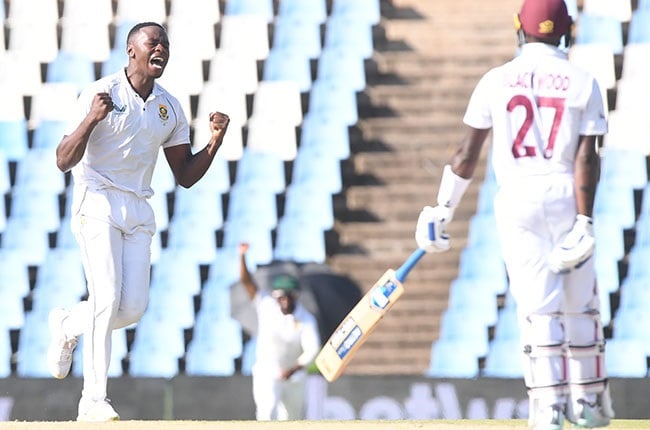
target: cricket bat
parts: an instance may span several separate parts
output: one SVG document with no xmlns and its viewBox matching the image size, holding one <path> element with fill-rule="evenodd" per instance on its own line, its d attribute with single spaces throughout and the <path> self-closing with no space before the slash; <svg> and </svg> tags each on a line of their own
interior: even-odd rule
<svg viewBox="0 0 650 430">
<path fill-rule="evenodd" d="M 339 325 L 316 357 L 315 363 L 321 373 L 328 382 L 336 380 L 342 373 L 358 349 L 362 345 L 379 322 L 404 292 L 403 283 L 411 269 L 415 266 L 425 253 L 424 249 L 417 249 L 409 257 L 397 270 L 389 269 L 384 273 L 374 285 L 361 299 Z"/>
</svg>

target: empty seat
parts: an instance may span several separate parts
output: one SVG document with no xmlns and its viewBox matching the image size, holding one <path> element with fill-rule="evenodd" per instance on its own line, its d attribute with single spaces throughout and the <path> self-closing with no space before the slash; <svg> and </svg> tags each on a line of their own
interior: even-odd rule
<svg viewBox="0 0 650 430">
<path fill-rule="evenodd" d="M 508 277 L 503 259 L 498 247 L 492 246 L 486 244 L 468 246 L 461 252 L 459 268 L 458 278 L 463 279 L 476 279 L 486 283 L 497 290 L 490 291 L 494 294 L 503 294 L 508 284 Z"/>
<path fill-rule="evenodd" d="M 249 55 L 238 50 L 225 48 L 216 50 L 210 61 L 208 81 L 223 86 L 225 82 L 229 86 L 246 94 L 253 94 L 257 88 L 258 82 L 258 72 L 256 59 Z"/>
<path fill-rule="evenodd" d="M 152 265 L 151 279 L 152 289 L 156 286 L 161 290 L 165 290 L 169 294 L 173 293 L 191 297 L 199 293 L 201 289 L 201 283 L 199 263 L 197 261 L 197 256 L 189 249 L 173 247 L 162 248 L 159 258 L 156 263 Z M 167 287 L 171 287 L 176 291 L 169 291 Z"/>
<path fill-rule="evenodd" d="M 609 118 L 610 128 L 609 132 L 605 136 L 605 145 L 613 145 L 620 147 L 639 151 L 644 154 L 650 154 L 650 132 L 648 129 L 648 117 L 641 114 L 646 95 L 650 97 L 650 82 L 640 77 L 636 78 L 622 78 L 617 81 L 617 95 L 616 110 L 610 112 Z"/>
<path fill-rule="evenodd" d="M 524 378 L 523 365 L 523 348 L 518 339 L 496 339 L 490 342 L 490 347 L 485 362 L 485 366 L 482 372 L 482 376 L 500 378 Z"/>
<path fill-rule="evenodd" d="M 615 88 L 616 80 L 614 58 L 611 47 L 606 44 L 590 43 L 592 44 L 576 44 L 570 47 L 569 52 L 569 58 L 570 62 L 591 73 L 597 80 L 602 90 Z"/>
<path fill-rule="evenodd" d="M 266 189 L 276 194 L 284 191 L 286 187 L 286 182 L 284 166 L 284 162 L 278 155 L 271 152 L 266 152 L 254 151 L 246 148 L 241 158 L 237 163 L 236 173 L 233 186 L 242 185 L 252 185 Z"/>
<path fill-rule="evenodd" d="M 249 151 L 258 152 L 270 153 L 275 155 L 284 161 L 290 161 L 296 159 L 297 151 L 296 127 L 283 118 L 261 114 L 255 114 L 248 122 L 248 132 L 246 146 Z"/>
<path fill-rule="evenodd" d="M 188 189 L 182 187 L 178 187 L 175 191 L 174 206 L 174 217 L 185 218 L 196 218 L 198 222 L 200 218 L 211 230 L 217 230 L 221 228 L 224 221 L 221 192 L 199 187 L 198 188 L 192 187 Z"/>
<path fill-rule="evenodd" d="M 318 24 L 322 24 L 328 19 L 327 10 L 327 4 L 326 0 L 283 0 L 279 3 L 278 10 L 278 14 L 277 18 L 281 19 L 288 18 L 295 18 Z"/>
<path fill-rule="evenodd" d="M 163 74 L 157 81 L 162 86 L 173 94 L 178 98 L 199 95 L 203 88 L 203 68 L 202 59 L 197 56 L 187 52 L 187 50 L 182 50 L 173 54 L 170 58 Z M 188 121 L 192 119 L 191 110 L 186 110 L 185 113 Z"/>
<path fill-rule="evenodd" d="M 8 297 L 9 293 L 16 298 L 21 299 L 29 294 L 30 290 L 30 280 L 28 266 L 24 264 L 23 260 L 19 255 L 10 251 L 0 248 L 0 273 L 2 273 L 2 277 L 0 277 L 0 289 L 2 296 L 11 301 Z"/>
<path fill-rule="evenodd" d="M 606 345 L 605 354 L 606 356 L 605 361 L 607 372 L 610 377 L 633 378 L 643 378 L 647 376 L 647 365 L 645 349 L 642 342 L 634 339 L 608 339 Z"/>
<path fill-rule="evenodd" d="M 299 85 L 295 82 L 289 81 L 260 81 L 253 98 L 253 105 L 251 117 L 273 118 L 284 121 L 293 126 L 298 126 L 302 122 L 303 116 L 302 105 Z"/>
<path fill-rule="evenodd" d="M 623 61 L 621 74 L 623 79 L 647 76 L 650 72 L 650 43 L 633 44 L 627 43 L 624 48 Z"/>
<path fill-rule="evenodd" d="M 650 9 L 641 9 L 639 8 L 633 12 L 629 25 L 628 32 L 627 44 L 633 44 L 650 43 Z"/>
<path fill-rule="evenodd" d="M 82 263 L 81 253 L 78 248 L 51 248 L 48 253 L 43 263 L 39 268 L 38 275 L 34 287 L 35 289 L 42 287 L 46 288 L 56 283 L 60 283 L 65 285 L 66 290 L 70 292 L 73 296 L 80 297 L 84 295 L 87 291 L 84 271 Z"/>
<path fill-rule="evenodd" d="M 102 62 L 101 67 L 100 74 L 102 78 L 124 68 L 128 63 L 128 57 L 125 51 L 120 49 L 111 49 L 108 58 Z"/>
<path fill-rule="evenodd" d="M 117 6 L 115 18 L 115 22 L 132 22 L 151 21 L 159 23 L 164 23 L 167 17 L 165 0 L 141 0 L 136 2 L 129 0 L 117 0 Z"/>
<path fill-rule="evenodd" d="M 37 150 L 44 149 L 55 149 L 61 141 L 64 135 L 70 132 L 71 125 L 68 121 L 58 120 L 43 120 L 33 132 L 32 148 Z"/>
<path fill-rule="evenodd" d="M 321 30 L 320 23 L 313 18 L 290 14 L 288 15 L 280 15 L 276 18 L 274 26 L 272 48 L 271 53 L 275 50 L 290 50 L 294 52 L 298 55 L 308 59 L 319 59 L 322 50 L 321 41 Z"/>
<path fill-rule="evenodd" d="M 317 79 L 320 81 L 331 81 L 335 83 L 346 87 L 356 92 L 363 91 L 366 86 L 366 81 L 364 60 L 354 53 L 344 48 L 327 46 L 323 49 L 318 61 L 317 72 Z"/>
<path fill-rule="evenodd" d="M 0 151 L 3 155 L 3 159 L 10 162 L 17 162 L 25 158 L 29 151 L 28 130 L 27 121 L 23 118 L 21 119 L 0 119 Z M 2 94 L 1 89 L 0 94 Z"/>
<path fill-rule="evenodd" d="M 650 153 L 650 119 L 646 116 L 642 115 L 640 111 L 645 95 L 650 96 L 650 84 L 640 78 L 618 80 L 617 99 L 617 110 L 610 111 L 608 117 L 608 132 L 604 137 L 605 158 L 609 148 L 616 148 L 622 150 L 632 151 L 643 156 Z M 630 167 L 635 169 L 632 177 L 636 178 L 638 162 L 634 162 Z"/>
<path fill-rule="evenodd" d="M 231 119 L 227 132 L 218 151 L 218 156 L 230 161 L 238 161 L 242 156 L 244 151 L 243 136 L 243 125 Z M 211 137 L 211 132 L 208 124 L 204 117 L 199 117 L 195 120 L 194 133 L 192 139 L 192 147 L 194 151 L 198 151 L 204 148 Z"/>
<path fill-rule="evenodd" d="M 303 147 L 299 151 L 293 164 L 292 183 L 312 184 L 332 194 L 336 194 L 342 191 L 342 177 L 340 160 L 336 158 L 325 148 L 313 146 Z"/>
<path fill-rule="evenodd" d="M 171 321 L 172 325 L 184 329 L 191 329 L 195 320 L 194 295 L 198 291 L 190 291 L 183 286 L 181 286 L 182 282 L 179 277 L 172 279 L 157 276 L 155 280 L 152 280 L 147 307 L 147 312 L 155 314 L 164 314 L 166 319 Z"/>
<path fill-rule="evenodd" d="M 31 228 L 35 228 L 46 234 L 56 232 L 59 228 L 61 224 L 58 194 L 46 189 L 38 189 L 31 187 L 18 187 L 14 186 L 12 190 L 11 219 L 26 220 L 29 224 Z"/>
<path fill-rule="evenodd" d="M 48 233 L 40 227 L 40 221 L 28 218 L 14 217 L 10 217 L 7 221 L 4 232 L 2 234 L 2 249 L 8 252 L 15 253 L 25 266 L 40 266 L 45 260 L 49 247 L 49 242 Z"/>
<path fill-rule="evenodd" d="M 498 340 L 520 340 L 520 325 L 519 323 L 516 305 L 511 305 L 501 308 L 498 313 L 498 318 L 494 330 L 494 339 L 491 341 Z"/>
<path fill-rule="evenodd" d="M 450 286 L 448 304 L 447 309 L 458 311 L 471 312 L 475 314 L 477 318 L 481 318 L 486 327 L 496 325 L 498 318 L 498 313 L 497 294 L 489 284 L 489 282 L 482 282 L 481 278 L 473 280 L 464 278 L 453 280 Z"/>
<path fill-rule="evenodd" d="M 247 116 L 246 91 L 241 87 L 233 85 L 231 81 L 221 80 L 210 80 L 202 86 L 199 96 L 197 108 L 197 119 L 195 123 L 195 127 L 207 127 L 210 113 L 217 111 L 226 112 L 232 122 L 229 126 L 228 133 L 230 132 L 230 128 L 233 124 L 244 125 L 247 120 Z M 229 65 L 225 64 L 216 66 L 217 67 L 229 67 Z"/>
<path fill-rule="evenodd" d="M 177 19 L 190 18 L 199 18 L 208 23 L 215 24 L 219 22 L 221 17 L 220 3 L 212 0 L 171 0 L 169 18 Z M 196 11 L 201 11 L 201 13 L 196 14 Z"/>
<path fill-rule="evenodd" d="M 127 339 L 126 328 L 112 330 L 112 338 L 110 362 L 107 374 L 109 378 L 115 378 L 123 376 L 123 367 L 122 360 L 128 355 Z M 71 371 L 72 375 L 81 378 L 83 375 L 83 336 L 79 338 L 79 342 L 73 353 L 73 362 Z"/>
<path fill-rule="evenodd" d="M 66 25 L 80 23 L 88 23 L 92 22 L 101 25 L 108 25 L 112 22 L 113 18 L 112 0 L 96 0 L 92 2 L 85 0 L 64 0 L 63 5 L 62 20 Z"/>
<path fill-rule="evenodd" d="M 324 230 L 331 229 L 334 225 L 334 213 L 332 196 L 330 192 L 313 183 L 303 183 L 293 182 L 286 188 L 283 216 L 297 216 L 310 218 L 318 227 Z"/>
<path fill-rule="evenodd" d="M 66 186 L 64 173 L 59 170 L 56 165 L 56 156 L 53 147 L 41 149 L 32 148 L 17 164 L 14 195 L 20 192 L 24 192 L 28 193 L 32 191 L 41 193 L 48 192 L 54 195 L 57 195 L 64 192 Z M 54 215 L 59 216 L 57 199 L 56 211 Z M 51 214 L 43 214 L 47 216 Z"/>
<path fill-rule="evenodd" d="M 289 216 L 285 214 L 280 220 L 277 229 L 276 244 L 274 250 L 274 260 L 289 261 L 301 264 L 306 263 L 324 263 L 326 259 L 326 250 L 324 233 L 323 229 L 319 223 L 308 215 L 295 215 Z"/>
<path fill-rule="evenodd" d="M 225 3 L 224 15 L 229 16 L 237 15 L 254 16 L 261 18 L 267 23 L 271 23 L 274 18 L 274 7 L 273 0 L 230 0 Z"/>
<path fill-rule="evenodd" d="M 363 59 L 368 59 L 372 57 L 374 48 L 372 30 L 372 24 L 360 20 L 354 16 L 346 14 L 332 14 L 326 22 L 324 48 L 336 48 L 348 50 Z"/>
<path fill-rule="evenodd" d="M 426 375 L 430 377 L 443 378 L 476 378 L 479 374 L 479 370 L 478 361 L 472 351 L 472 345 L 468 342 L 460 340 L 447 340 L 439 339 L 432 344 L 430 362 Z"/>
<path fill-rule="evenodd" d="M 290 81 L 296 83 L 300 92 L 305 93 L 311 89 L 312 77 L 310 61 L 309 57 L 293 47 L 289 46 L 274 46 L 271 50 L 264 63 L 263 81 Z"/>
<path fill-rule="evenodd" d="M 257 184 L 235 183 L 231 189 L 228 206 L 227 217 L 227 221 L 231 222 L 241 218 L 251 218 L 263 228 L 271 230 L 277 225 L 278 219 L 278 212 L 275 192 Z"/>
<path fill-rule="evenodd" d="M 379 0 L 357 0 L 353 1 L 341 0 L 332 0 L 332 7 L 331 16 L 334 17 L 344 16 L 353 19 L 358 22 L 371 25 L 375 25 L 379 23 L 381 17 Z"/>
<path fill-rule="evenodd" d="M 338 116 L 342 122 L 349 126 L 355 125 L 358 120 L 358 108 L 356 94 L 349 86 L 343 83 L 330 80 L 322 80 L 319 78 L 313 82 L 309 100 L 308 112 L 318 114 L 325 113 Z"/>
<path fill-rule="evenodd" d="M 146 344 L 134 344 L 129 354 L 129 375 L 136 377 L 153 378 L 164 378 L 171 379 L 179 373 L 178 358 L 169 351 L 163 339 L 157 339 L 156 341 L 146 342 Z"/>
<path fill-rule="evenodd" d="M 215 255 L 216 241 L 216 232 L 209 223 L 202 220 L 197 217 L 172 217 L 169 226 L 167 248 L 171 250 L 176 249 L 180 251 L 193 251 L 196 264 L 209 264 L 213 259 Z"/>
<path fill-rule="evenodd" d="M 1 124 L 0 133 L 7 133 L 11 130 L 14 130 L 10 127 L 19 127 L 19 125 L 14 125 L 13 122 L 26 119 L 23 95 L 14 83 L 6 81 L 1 83 L 0 84 L 0 95 L 5 101 L 0 108 L 0 126 Z M 0 135 L 3 137 L 2 142 L 6 145 L 5 140 L 14 136 Z"/>
<path fill-rule="evenodd" d="M 31 96 L 36 93 L 42 84 L 41 67 L 40 61 L 34 58 L 28 53 L 20 51 L 3 52 L 0 48 L 0 87 L 6 84 L 10 85 L 13 91 L 19 94 Z M 16 107 L 22 116 L 24 116 L 22 103 L 22 99 Z"/>
<path fill-rule="evenodd" d="M 58 40 L 58 10 L 53 20 L 51 17 L 41 18 L 33 14 L 33 10 L 45 10 L 48 8 L 39 6 L 27 11 L 30 14 L 29 19 L 12 19 L 8 21 L 9 35 L 9 45 L 8 50 L 11 52 L 22 52 L 41 63 L 50 63 L 55 59 L 59 51 Z M 23 5 L 27 6 L 29 2 L 21 2 L 17 1 L 12 3 L 10 10 L 16 10 L 15 5 Z"/>
<path fill-rule="evenodd" d="M 473 346 L 471 350 L 475 358 L 484 357 L 488 354 L 489 345 L 488 328 L 482 316 L 477 315 L 475 311 L 469 311 L 462 309 L 453 309 L 449 308 L 444 311 L 441 319 L 440 340 L 451 340 L 464 341 Z"/>
<path fill-rule="evenodd" d="M 98 3 L 97 8 L 98 19 L 90 21 L 77 21 L 66 19 L 61 21 L 61 44 L 60 51 L 77 55 L 87 58 L 92 62 L 100 63 L 107 60 L 110 56 L 111 46 L 111 42 L 109 30 L 109 22 L 105 22 L 99 17 L 100 11 L 100 6 Z"/>
<path fill-rule="evenodd" d="M 326 150 L 336 158 L 341 160 L 348 159 L 351 153 L 350 146 L 350 138 L 347 124 L 335 113 L 319 112 L 308 112 L 305 116 L 301 125 L 300 134 L 300 148 L 315 146 Z"/>
<path fill-rule="evenodd" d="M 250 15 L 223 15 L 221 21 L 220 43 L 219 48 L 222 50 L 233 50 L 238 51 L 248 56 L 248 58 L 256 60 L 263 60 L 268 56 L 270 43 L 269 38 L 268 24 L 265 17 Z"/>
<path fill-rule="evenodd" d="M 579 18 L 576 36 L 576 44 L 604 44 L 608 46 L 613 54 L 623 54 L 623 34 L 621 22 L 615 17 L 599 15 L 595 15 L 582 12 Z"/>
<path fill-rule="evenodd" d="M 191 16 L 170 16 L 167 20 L 166 26 L 167 26 L 170 43 L 175 55 L 182 53 L 185 58 L 192 62 L 199 62 L 202 67 L 202 61 L 209 61 L 215 53 L 216 47 L 215 29 L 212 20 L 202 16 L 202 13 L 198 13 Z"/>
<path fill-rule="evenodd" d="M 242 242 L 246 242 L 250 244 L 250 253 L 251 261 L 256 265 L 270 264 L 273 259 L 273 248 L 271 231 L 259 221 L 256 217 L 250 216 L 241 216 L 234 219 L 228 218 L 224 227 L 224 236 L 223 247 L 230 248 L 237 248 Z"/>
<path fill-rule="evenodd" d="M 592 15 L 598 15 L 614 17 L 621 22 L 626 22 L 630 21 L 632 12 L 631 1 L 629 0 L 585 0 L 583 4 L 583 12 Z"/>
<path fill-rule="evenodd" d="M 78 108 L 77 101 L 78 93 L 77 84 L 69 82 L 45 82 L 40 88 L 38 92 L 32 96 L 32 102 L 28 125 L 29 129 L 34 129 L 38 127 L 41 121 L 46 120 L 76 121 Z"/>
<path fill-rule="evenodd" d="M 614 183 L 602 183 L 597 187 L 594 204 L 594 217 L 613 215 L 617 214 L 617 217 L 613 217 L 607 218 L 613 221 L 618 218 L 618 224 L 621 229 L 627 228 L 631 228 L 635 225 L 636 218 L 633 189 L 631 187 Z"/>
</svg>

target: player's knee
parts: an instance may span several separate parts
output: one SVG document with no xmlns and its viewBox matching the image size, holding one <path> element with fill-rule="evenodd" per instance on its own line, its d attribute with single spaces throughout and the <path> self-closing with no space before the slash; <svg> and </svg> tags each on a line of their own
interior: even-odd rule
<svg viewBox="0 0 650 430">
<path fill-rule="evenodd" d="M 146 301 L 144 302 L 138 302 L 124 303 L 119 307 L 117 319 L 120 321 L 121 325 L 126 326 L 138 322 L 144 314 L 146 307 Z"/>
<path fill-rule="evenodd" d="M 567 334 L 567 338 L 569 345 L 578 348 L 602 344 L 604 336 L 600 314 L 597 310 L 591 310 L 581 313 L 567 314 L 565 317 L 565 325 Z"/>
</svg>

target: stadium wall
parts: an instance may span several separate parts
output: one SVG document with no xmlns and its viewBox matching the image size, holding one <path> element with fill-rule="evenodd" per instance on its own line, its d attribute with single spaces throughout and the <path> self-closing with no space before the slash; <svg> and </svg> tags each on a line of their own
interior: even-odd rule
<svg viewBox="0 0 650 430">
<path fill-rule="evenodd" d="M 514 379 L 464 379 L 444 380 L 404 376 L 344 376 L 330 385 L 319 376 L 311 376 L 308 386 L 307 419 L 388 419 L 527 418 L 527 403 L 523 381 Z M 179 376 L 170 380 L 125 377 L 113 379 L 109 382 L 109 395 L 123 419 L 151 420 L 170 419 L 195 420 L 253 420 L 254 414 L 250 376 L 237 376 L 225 378 Z M 65 421 L 74 420 L 82 383 L 80 378 L 69 378 L 61 381 L 50 379 L 7 378 L 0 380 L 0 421 Z M 650 411 L 647 407 L 648 379 L 611 379 L 612 395 L 617 418 L 626 419 L 650 419 Z"/>
</svg>

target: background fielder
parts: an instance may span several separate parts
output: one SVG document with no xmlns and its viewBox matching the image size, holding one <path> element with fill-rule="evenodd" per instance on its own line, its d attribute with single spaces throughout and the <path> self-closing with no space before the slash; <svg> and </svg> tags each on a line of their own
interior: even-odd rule
<svg viewBox="0 0 650 430">
<path fill-rule="evenodd" d="M 491 130 L 493 134 L 492 163 L 499 189 L 494 202 L 496 220 L 512 293 L 517 305 L 525 365 L 525 379 L 530 399 L 530 424 L 537 429 L 561 429 L 565 417 L 582 428 L 607 426 L 612 416 L 604 360 L 604 341 L 592 255 L 594 245 L 591 217 L 598 172 L 597 137 L 607 131 L 601 91 L 593 77 L 569 63 L 565 54 L 558 46 L 563 35 L 569 41 L 571 21 L 563 0 L 525 0 L 517 20 L 521 51 L 517 58 L 486 73 L 475 88 L 464 116 L 467 134 L 443 172 L 436 207 L 425 207 L 419 217 L 416 232 L 418 244 L 429 251 L 443 251 L 449 248 L 449 239 L 443 233 L 475 170 L 483 143 Z"/>
<path fill-rule="evenodd" d="M 240 282 L 255 306 L 258 320 L 257 340 L 255 360 L 252 371 L 253 387 L 253 396 L 256 407 L 256 419 L 261 420 L 297 420 L 305 418 L 306 391 L 306 366 L 313 361 L 321 346 L 320 337 L 316 319 L 304 306 L 298 302 L 299 286 L 297 279 L 288 275 L 276 275 L 271 282 L 271 293 L 259 288 L 252 277 L 246 265 L 246 254 L 249 248 L 248 243 L 241 243 L 240 248 Z"/>
</svg>

